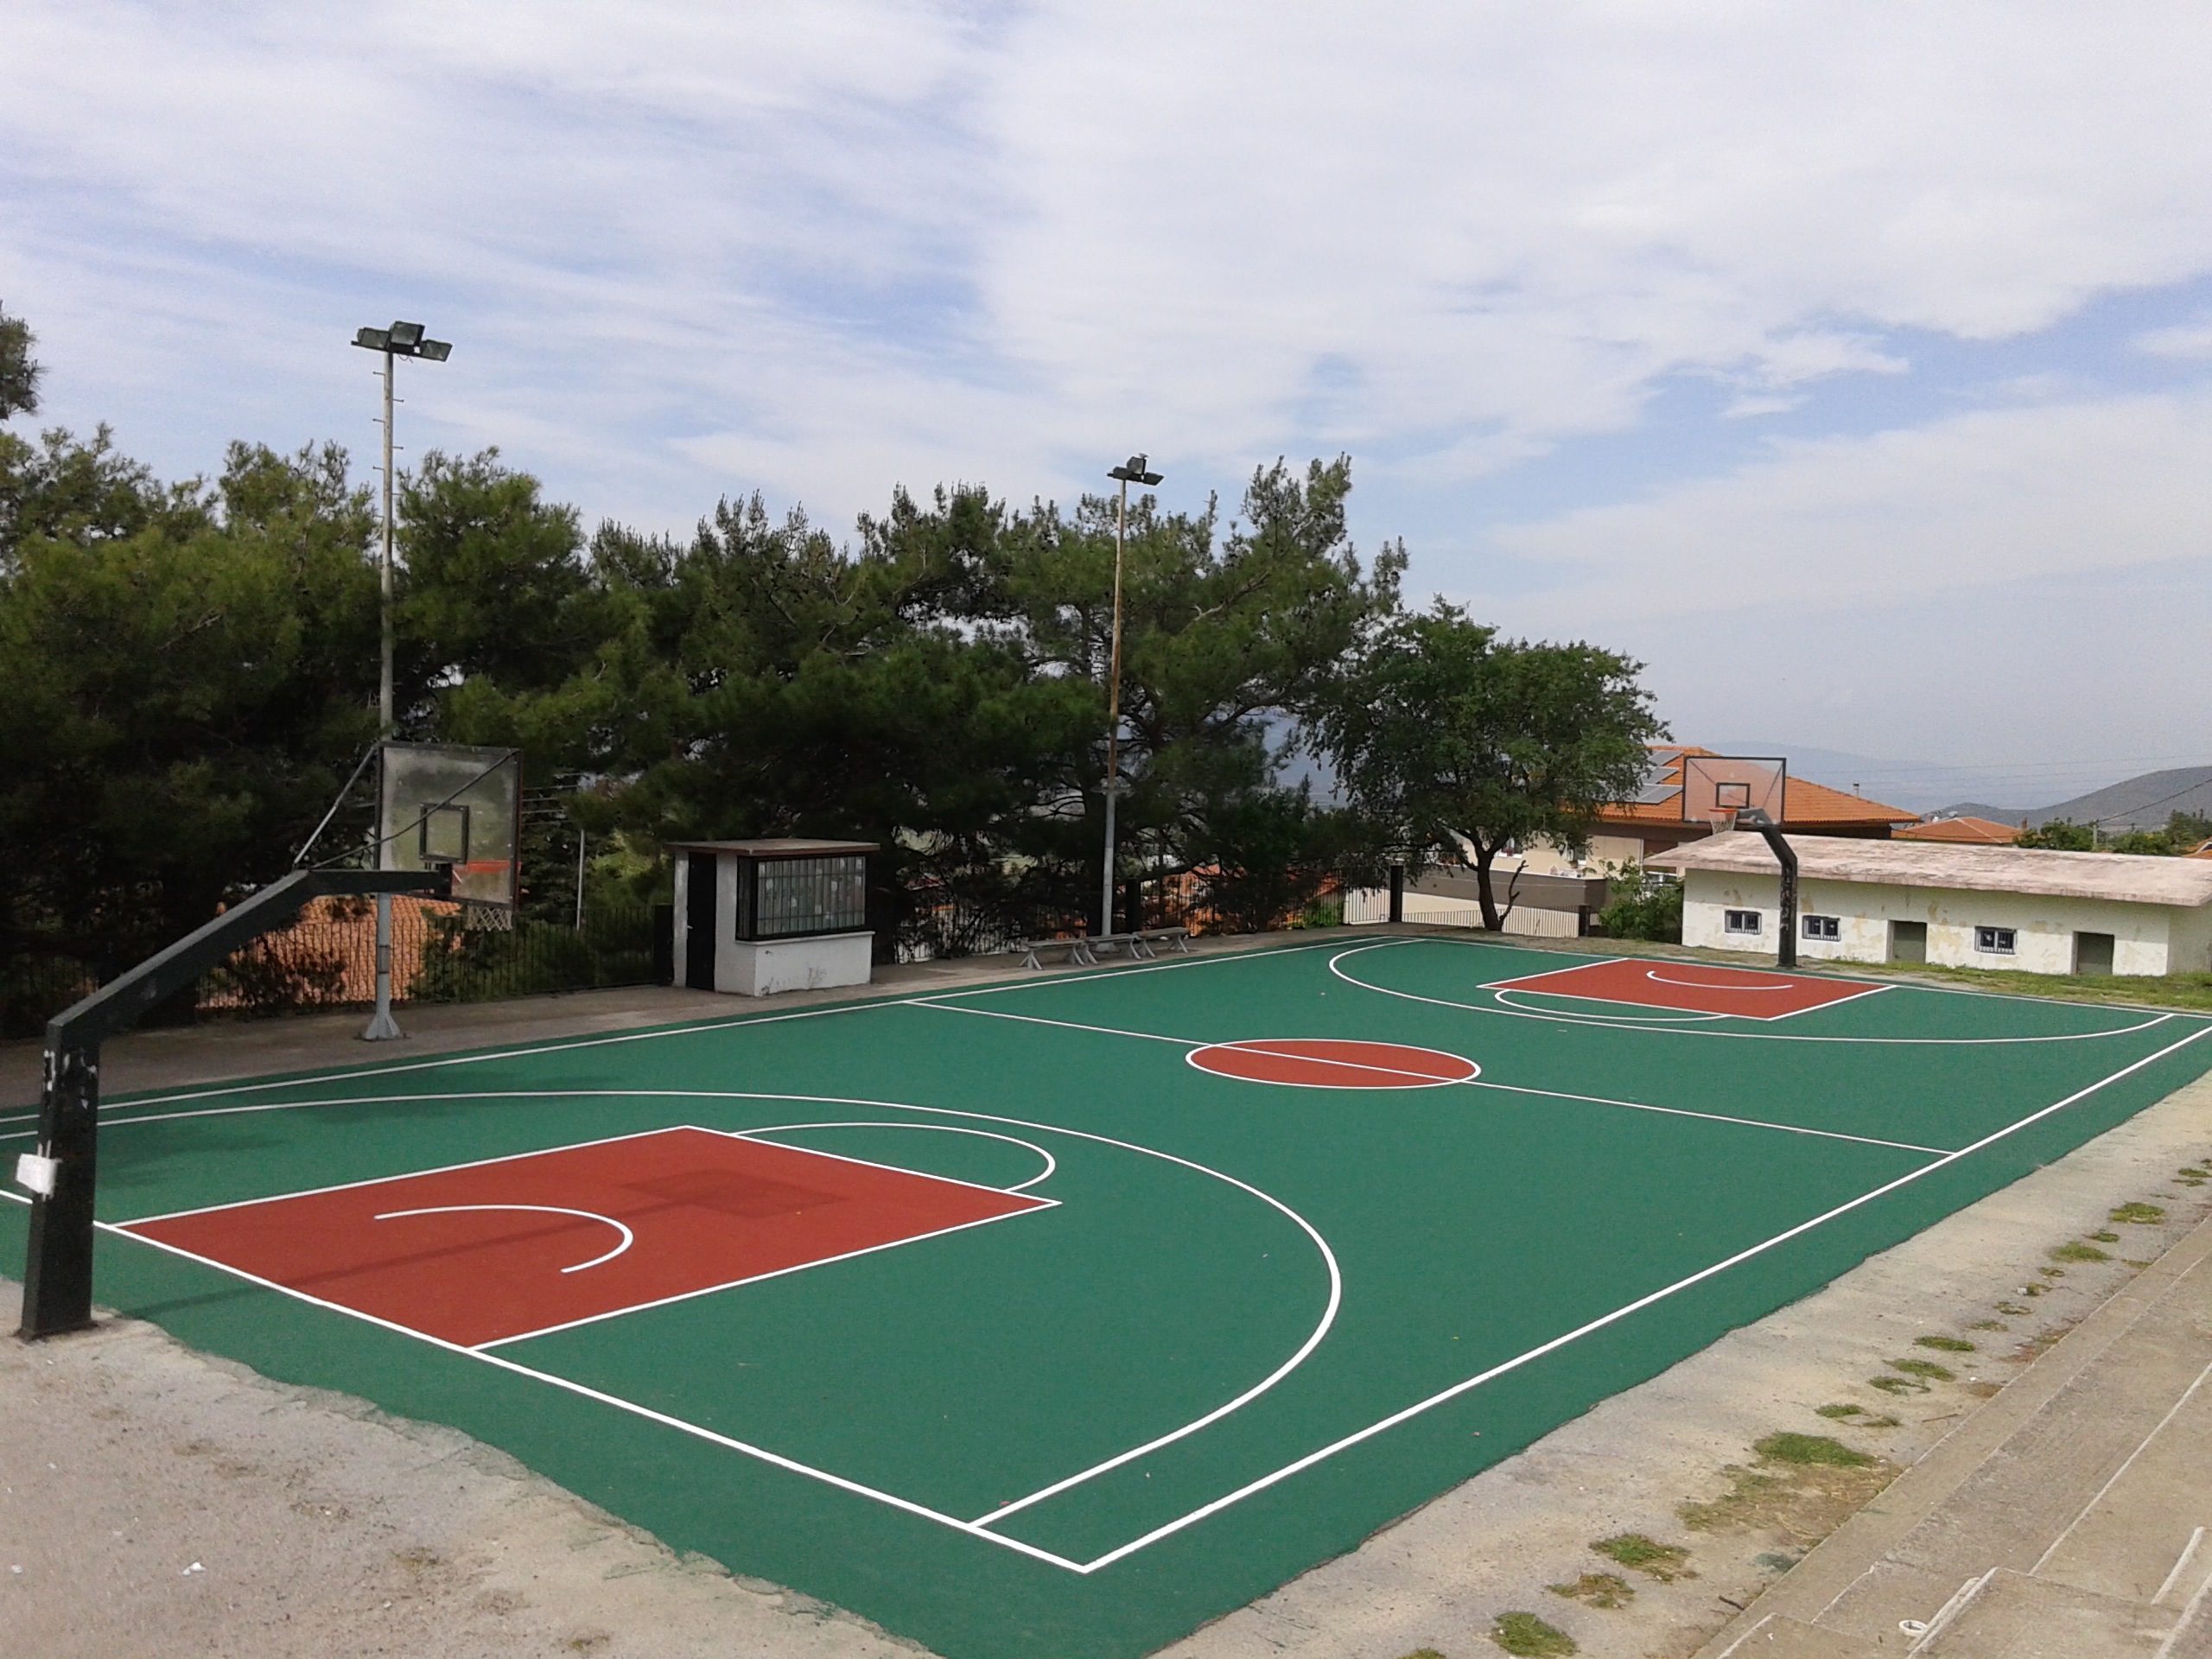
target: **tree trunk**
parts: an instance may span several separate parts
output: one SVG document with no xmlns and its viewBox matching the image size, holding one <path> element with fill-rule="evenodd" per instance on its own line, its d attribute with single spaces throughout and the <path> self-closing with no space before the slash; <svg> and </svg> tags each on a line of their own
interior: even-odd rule
<svg viewBox="0 0 2212 1659">
<path fill-rule="evenodd" d="M 1493 893 L 1491 880 L 1491 868 L 1497 849 L 1478 840 L 1474 840 L 1475 868 L 1478 881 L 1478 894 L 1484 930 L 1493 932 L 1501 931 L 1502 923 Z"/>
</svg>

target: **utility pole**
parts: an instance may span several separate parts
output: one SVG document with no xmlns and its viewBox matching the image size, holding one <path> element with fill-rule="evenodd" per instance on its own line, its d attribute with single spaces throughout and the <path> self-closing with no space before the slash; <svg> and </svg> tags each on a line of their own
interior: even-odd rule
<svg viewBox="0 0 2212 1659">
<path fill-rule="evenodd" d="M 1119 480 L 1109 674 L 1109 719 L 1104 782 L 1104 841 L 1102 869 L 1101 935 L 1114 933 L 1116 827 L 1117 798 L 1123 789 L 1118 772 L 1119 706 L 1122 665 L 1123 569 L 1128 486 L 1133 480 L 1150 487 L 1162 482 L 1163 475 L 1147 470 L 1148 457 L 1140 453 L 1109 472 L 1109 477 Z"/>
<path fill-rule="evenodd" d="M 382 437 L 383 461 L 380 594 L 379 742 L 389 741 L 396 728 L 394 677 L 395 637 L 395 518 L 394 430 L 396 358 L 404 355 L 441 363 L 450 358 L 451 343 L 426 339 L 424 325 L 396 321 L 389 328 L 364 327 L 357 331 L 353 346 L 382 353 L 383 405 Z M 379 892 L 375 898 L 375 1010 L 362 1039 L 372 1041 L 397 1039 L 404 1035 L 391 1013 L 392 926 L 391 894 Z M 380 821 L 372 831 L 377 868 L 387 868 Z"/>
</svg>

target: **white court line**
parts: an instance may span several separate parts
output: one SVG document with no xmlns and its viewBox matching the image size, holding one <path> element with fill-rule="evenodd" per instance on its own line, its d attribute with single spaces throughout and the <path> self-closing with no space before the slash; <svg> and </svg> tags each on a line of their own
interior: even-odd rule
<svg viewBox="0 0 2212 1659">
<path fill-rule="evenodd" d="M 535 1158 L 556 1153 L 583 1149 L 681 1131 L 696 1126 L 671 1125 L 519 1153 L 504 1154 L 384 1176 L 366 1178 L 274 1195 L 253 1198 L 135 1217 L 118 1226 L 133 1227 L 288 1199 L 314 1196 Z M 232 1112 L 249 1113 L 264 1110 L 297 1109 L 317 1102 L 271 1103 L 233 1109 Z M 219 1110 L 170 1114 L 139 1120 L 120 1120 L 124 1122 L 149 1122 L 226 1114 Z"/>
<path fill-rule="evenodd" d="M 997 1191 L 1017 1194 L 1049 1179 L 1057 1170 L 1057 1161 L 1047 1149 L 1016 1137 L 958 1126 L 898 1122 L 881 1120 L 849 1120 L 756 1127 L 740 1132 L 715 1131 L 719 1133 L 741 1133 L 744 1138 L 753 1139 L 772 1134 L 806 1129 L 858 1128 L 923 1130 L 958 1134 L 995 1140 L 1021 1147 L 1039 1155 L 1046 1166 L 1041 1173 L 1024 1181 Z"/>
<path fill-rule="evenodd" d="M 1865 1143 L 1941 1155 L 1944 1149 L 1777 1122 L 1587 1096 L 1531 1086 L 1510 1085 L 1479 1080 L 1479 1067 L 1476 1076 L 1462 1079 L 1437 1080 L 1421 1073 L 1402 1073 L 1431 1084 L 1444 1082 L 1653 1112 L 1822 1138 Z M 1208 1047 L 1237 1047 L 1236 1043 L 1213 1043 L 1138 1031 L 1083 1025 L 1074 1027 L 1084 1031 L 1179 1045 L 1193 1052 Z M 967 1008 L 947 1003 L 926 1003 L 946 1011 L 982 1014 L 990 1017 L 1049 1026 L 1071 1024 L 1043 1017 Z M 1351 1065 L 1368 1070 L 1389 1070 L 1369 1063 L 1323 1062 Z M 1327 1087 L 1319 1084 L 1273 1086 Z"/>
<path fill-rule="evenodd" d="M 1724 1272 L 1986 1147 L 2183 1049 L 2212 1032 L 2209 1024 L 2185 1037 L 1967 1146 L 1943 1154 L 1926 1165 L 1669 1285 L 1661 1288 L 1447 1388 L 1319 1448 L 1087 1562 L 1076 1563 L 1042 1549 L 985 1529 L 980 1522 L 964 1522 L 923 1506 L 736 1440 L 549 1373 L 539 1372 L 494 1355 L 465 1349 L 295 1291 L 215 1263 L 210 1265 L 352 1317 L 355 1317 L 542 1381 L 750 1455 L 777 1466 L 820 1479 L 831 1485 L 884 1502 L 890 1506 L 934 1521 L 966 1534 L 1009 1547 L 1033 1558 L 1087 1576 L 1217 1514 L 1309 1468 L 1491 1381 Z M 1144 1153 L 1219 1176 L 1219 1173 L 1170 1154 L 1095 1134 L 985 1114 L 934 1108 L 917 1108 L 902 1103 L 845 1099 L 836 1103 L 859 1104 L 898 1110 L 922 1110 L 1014 1124 L 1051 1134 L 1069 1135 Z M 728 1091 L 649 1091 L 656 1095 L 680 1095 L 716 1098 L 821 1099 L 817 1097 Z M 462 1095 L 397 1097 L 401 1098 L 548 1098 L 538 1091 L 497 1091 L 488 1096 Z M 1327 1250 L 1325 1242 L 1300 1217 L 1272 1198 L 1231 1178 L 1221 1176 L 1292 1215 Z M 1332 1252 L 1326 1258 L 1332 1270 L 1332 1293 L 1329 1319 L 1332 1322 L 1340 1290 Z M 563 1096 L 628 1096 L 639 1091 L 563 1091 Z M 1194 1430 L 1187 1429 L 1156 1442 L 1151 1450 Z M 1218 1419 L 1218 1412 L 1199 1421 L 1200 1425 Z M 139 1240 L 159 1248 L 170 1249 L 152 1239 Z M 1319 1330 L 1300 1357 L 1319 1339 Z M 102 1227 L 118 1233 L 122 1230 L 103 1222 Z M 1008 1514 L 1011 1507 L 1003 1507 L 992 1516 Z M 1085 1474 L 1103 1471 L 1111 1462 Z M 295 1103 L 301 1105 L 334 1103 Z"/>
<path fill-rule="evenodd" d="M 1650 1016 L 1620 1015 L 1614 1022 L 1621 1028 L 1682 1027 L 1713 1023 L 1730 1017 L 1709 1011 L 1676 1010 L 1672 1017 L 1662 1017 L 1655 1004 Z M 1498 1003 L 1510 1008 L 1516 1006 L 1508 1000 L 1519 995 L 1544 995 L 1561 999 L 1592 1001 L 1564 992 L 1541 991 L 1509 982 L 1478 988 L 1490 990 Z M 1580 1014 L 1571 1010 L 1528 1010 L 1532 1015 L 1589 1024 L 1601 1020 L 1604 1016 Z M 1615 1004 L 1618 1007 L 1636 1006 Z"/>
<path fill-rule="evenodd" d="M 1059 1206 L 1058 1200 L 1032 1199 L 1027 1208 L 978 1218 L 796 1264 L 588 1315 L 508 1336 L 491 1338 L 468 1350 L 478 1353 L 630 1315 L 651 1311 L 730 1290 L 896 1249 Z"/>
<path fill-rule="evenodd" d="M 102 1104 L 102 1112 L 221 1096 L 385 1076 L 606 1046 L 683 1037 L 745 1027 L 775 1024 L 924 1003 L 945 995 L 979 995 L 1212 965 L 1253 962 L 1327 948 L 1338 942 L 1332 940 L 1148 963 L 1145 967 L 1117 966 L 1077 975 L 1064 974 L 1039 980 L 1018 980 L 957 992 L 940 991 L 855 1001 L 779 1014 L 749 1014 L 738 1018 L 657 1027 L 645 1030 L 435 1057 L 419 1061 L 359 1068 L 328 1068 L 257 1082 L 215 1084 L 195 1090 L 130 1097 Z M 3 1122 L 35 1120 L 36 1113 L 0 1119 Z"/>
<path fill-rule="evenodd" d="M 1402 944 L 1431 943 L 1457 944 L 1457 941 L 1392 938 L 1350 949 L 1330 959 L 1330 973 L 1355 987 L 1399 999 L 1479 1014 L 1624 1030 L 1687 1034 L 1707 1038 L 1774 1042 L 1934 1046 L 2010 1046 L 2099 1039 L 2138 1033 L 2180 1017 L 2176 1012 L 2162 1013 L 2137 1025 L 2092 1032 L 2033 1036 L 1986 1038 L 1907 1038 L 1870 1036 L 1809 1035 L 1764 1032 L 1710 1030 L 1685 1022 L 1611 1020 L 1562 1013 L 1548 1013 L 1503 1007 L 1492 1007 L 1403 991 L 1357 980 L 1339 965 L 1347 957 Z M 2056 1006 L 2075 1007 L 2092 1005 L 2062 1003 Z"/>
<path fill-rule="evenodd" d="M 1687 1117 L 1943 1156 L 1948 1149 L 1789 1124 L 1634 1102 L 1472 1079 L 1463 1080 L 1466 1086 L 1580 1102 L 1659 1114 Z"/>
<path fill-rule="evenodd" d="M 100 1222 L 98 1227 L 295 1299 L 562 1389 L 739 1452 L 781 1469 L 811 1478 L 1070 1571 L 1083 1573 L 1084 1565 L 1021 1541 L 990 1533 L 970 1522 L 898 1496 L 828 1471 L 560 1376 L 524 1365 L 503 1356 L 460 1345 L 366 1313 L 334 1303 L 157 1239 L 130 1233 L 116 1224 Z"/>
<path fill-rule="evenodd" d="M 1329 1294 L 1321 1318 L 1302 1344 L 1270 1374 L 1237 1396 L 1192 1421 L 995 1510 L 986 1520 L 1007 1515 L 1199 1432 L 1268 1391 L 1304 1363 L 1331 1330 L 1340 1309 L 1343 1292 L 1341 1268 L 1325 1237 L 1300 1213 L 1257 1186 L 1192 1160 L 1101 1134 L 981 1112 L 853 1097 L 823 1096 L 773 1092 L 691 1090 L 505 1090 L 353 1097 L 346 1100 L 277 1103 L 167 1115 L 185 1117 L 306 1108 L 333 1104 L 374 1104 L 384 1101 L 588 1098 L 670 1098 L 786 1101 L 848 1105 L 906 1112 L 922 1112 L 995 1122 L 1092 1141 L 1153 1157 L 1217 1179 L 1262 1200 L 1293 1221 L 1315 1245 L 1328 1276 Z M 216 1261 L 209 1264 L 288 1295 L 409 1335 L 444 1348 L 534 1376 L 543 1376 L 580 1392 L 763 1458 L 771 1462 L 868 1496 L 880 1496 L 900 1509 L 944 1522 L 962 1530 L 1079 1572 L 1086 1569 L 1033 1547 L 982 1529 L 982 1523 L 952 1520 L 915 1503 L 880 1494 L 858 1484 L 759 1450 L 620 1400 L 516 1364 L 483 1349 L 467 1348 L 268 1281 Z M 126 1231 L 128 1224 L 99 1224 L 108 1230 L 196 1260 L 208 1260 L 150 1237 Z M 1057 1206 L 1057 1200 L 1032 1199 L 1033 1206 Z M 709 1130 L 716 1133 L 742 1136 L 741 1132 Z M 525 1339 L 518 1337 L 499 1339 L 503 1342 Z M 124 1123 L 151 1120 L 126 1119 Z"/>
<path fill-rule="evenodd" d="M 566 1215 L 601 1223 L 616 1229 L 621 1236 L 616 1247 L 593 1259 L 559 1269 L 563 1274 L 578 1272 L 601 1264 L 626 1252 L 634 1242 L 634 1232 L 624 1223 L 598 1212 L 562 1206 L 509 1204 L 474 1204 L 429 1207 L 380 1213 L 372 1217 L 376 1222 L 439 1214 L 509 1211 Z"/>
<path fill-rule="evenodd" d="M 1388 1065 L 1379 1061 L 1337 1059 L 1266 1046 L 1301 1041 L 1363 1040 L 1354 1039 L 1274 1038 L 1206 1043 L 1195 1047 L 1185 1057 L 1187 1064 L 1205 1073 L 1268 1086 L 1328 1089 L 1360 1086 L 1270 1078 L 1249 1078 L 1234 1072 L 1218 1072 L 1200 1062 L 1201 1054 L 1224 1050 L 1408 1079 L 1407 1084 L 1386 1087 L 1440 1087 L 1472 1081 L 1480 1076 L 1481 1066 L 1465 1057 L 1434 1050 L 1425 1051 L 1443 1055 L 1471 1068 L 1464 1076 L 1449 1077 Z"/>
<path fill-rule="evenodd" d="M 1897 988 L 1891 983 L 1855 981 L 1839 976 L 1809 974 L 1788 977 L 1787 984 L 1733 985 L 1711 981 L 1668 978 L 1654 967 L 1646 969 L 1644 977 L 1655 983 L 1707 990 L 1738 990 L 1772 993 L 1791 991 L 1801 982 L 1857 985 L 1852 992 L 1800 1008 L 1768 1015 L 1732 1014 L 1699 1010 L 1698 1020 L 1648 1021 L 1621 1017 L 1624 1024 L 1688 1024 L 1727 1019 L 1755 1020 L 1766 1024 L 1846 1004 Z M 1625 1003 L 1600 993 L 1540 989 L 1541 980 L 1573 976 L 1593 967 L 1618 965 L 1635 967 L 1649 958 L 1614 957 L 1483 986 L 1501 1001 L 1512 992 L 1609 1004 L 1614 1007 L 1652 1007 L 1656 1005 Z M 1764 972 L 1716 964 L 1709 971 L 1745 976 Z M 1592 1019 L 1563 1011 L 1557 1011 L 1560 1018 Z"/>
<path fill-rule="evenodd" d="M 1333 1456 L 1497 1378 L 1683 1291 L 1985 1148 L 2211 1033 L 2209 1024 L 2172 1044 L 1989 1135 L 1710 1266 L 1429 1396 L 1297 1459 L 1083 1565 L 1081 1571 L 1092 1573 L 1194 1524 Z"/>
</svg>

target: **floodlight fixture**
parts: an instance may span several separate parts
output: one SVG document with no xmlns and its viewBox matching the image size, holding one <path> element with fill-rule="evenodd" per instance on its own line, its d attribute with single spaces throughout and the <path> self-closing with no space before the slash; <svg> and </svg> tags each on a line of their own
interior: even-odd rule
<svg viewBox="0 0 2212 1659">
<path fill-rule="evenodd" d="M 425 324 L 395 320 L 388 327 L 362 327 L 351 344 L 383 354 L 383 471 L 381 571 L 381 646 L 378 706 L 380 738 L 389 739 L 396 725 L 394 683 L 394 412 L 395 360 L 403 356 L 443 363 L 450 357 L 451 344 L 426 338 Z M 379 893 L 376 901 L 376 1010 L 364 1037 L 372 1039 L 397 1038 L 403 1034 L 391 1014 L 391 912 L 390 894 Z"/>
<path fill-rule="evenodd" d="M 1117 514 L 1109 674 L 1109 715 L 1106 764 L 1103 785 L 1104 795 L 1104 842 L 1102 865 L 1101 935 L 1112 935 L 1114 928 L 1116 819 L 1117 799 L 1123 788 L 1119 774 L 1120 689 L 1122 649 L 1122 595 L 1128 490 L 1133 481 L 1150 487 L 1161 482 L 1164 475 L 1149 470 L 1148 456 L 1141 453 L 1130 456 L 1123 465 L 1110 468 L 1107 476 L 1121 483 Z"/>
</svg>

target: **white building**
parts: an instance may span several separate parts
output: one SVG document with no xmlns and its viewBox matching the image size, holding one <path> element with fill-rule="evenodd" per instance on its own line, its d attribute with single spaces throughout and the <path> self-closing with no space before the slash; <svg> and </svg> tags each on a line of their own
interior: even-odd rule
<svg viewBox="0 0 2212 1659">
<path fill-rule="evenodd" d="M 1789 836 L 1800 862 L 1798 954 L 1802 960 L 1918 963 L 2041 972 L 2152 975 L 2212 969 L 2212 861 L 1915 842 Z M 1777 949 L 1780 871 L 1763 837 L 1739 830 L 1652 856 L 1650 867 L 1680 872 L 1685 886 L 1683 943 L 1692 946 L 1770 952 Z"/>
</svg>

